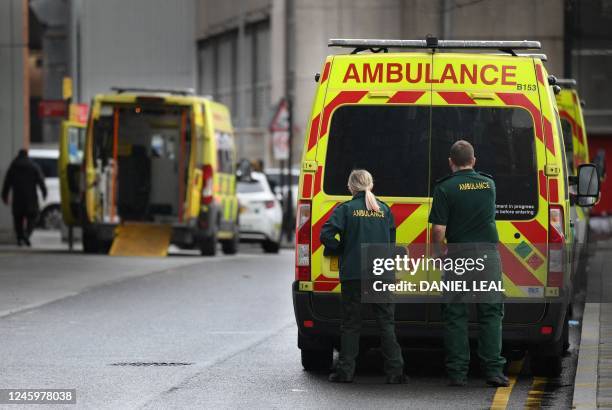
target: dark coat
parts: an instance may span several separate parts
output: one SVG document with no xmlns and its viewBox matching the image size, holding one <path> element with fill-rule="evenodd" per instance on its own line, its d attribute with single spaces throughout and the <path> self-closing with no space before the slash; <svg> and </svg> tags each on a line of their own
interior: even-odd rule
<svg viewBox="0 0 612 410">
<path fill-rule="evenodd" d="M 380 212 L 368 211 L 365 202 L 365 192 L 359 192 L 350 200 L 339 205 L 322 227 L 320 235 L 321 243 L 325 246 L 324 254 L 329 256 L 336 255 L 340 256 L 339 265 L 339 276 L 341 282 L 349 280 L 362 280 L 362 266 L 361 249 L 364 244 L 380 245 L 385 244 L 395 244 L 396 236 L 396 229 L 393 215 L 385 202 L 378 201 Z M 340 235 L 340 240 L 336 239 L 336 234 Z"/>
<path fill-rule="evenodd" d="M 2 197 L 3 201 L 7 202 L 11 191 L 13 212 L 18 211 L 22 213 L 37 213 L 39 209 L 38 198 L 36 188 L 39 187 L 44 197 L 48 195 L 42 171 L 38 164 L 37 164 L 25 155 L 19 154 L 12 162 L 6 174 L 2 190 Z"/>
</svg>

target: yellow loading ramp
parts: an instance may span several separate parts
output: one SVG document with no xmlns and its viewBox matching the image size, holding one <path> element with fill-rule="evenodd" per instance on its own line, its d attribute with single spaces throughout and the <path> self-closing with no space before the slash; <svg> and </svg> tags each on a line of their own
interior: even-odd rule
<svg viewBox="0 0 612 410">
<path fill-rule="evenodd" d="M 109 253 L 112 256 L 139 256 L 154 257 L 167 256 L 169 244 L 171 239 L 172 229 L 171 225 L 167 225 L 133 222 L 126 222 L 116 228 L 114 241 Z"/>
</svg>

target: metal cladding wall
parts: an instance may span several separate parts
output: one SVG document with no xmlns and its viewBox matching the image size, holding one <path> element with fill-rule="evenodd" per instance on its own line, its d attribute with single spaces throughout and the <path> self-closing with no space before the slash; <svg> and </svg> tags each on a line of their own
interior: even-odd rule
<svg viewBox="0 0 612 410">
<path fill-rule="evenodd" d="M 174 88 L 195 88 L 195 70 L 196 46 L 195 37 L 196 8 L 194 0 L 169 1 L 165 0 L 106 0 L 104 1 L 78 1 L 79 48 L 77 89 L 80 85 L 80 100 L 87 103 L 97 93 L 106 92 L 113 86 Z"/>
<path fill-rule="evenodd" d="M 2 183 L 8 167 L 17 150 L 28 144 L 29 136 L 29 119 L 28 80 L 26 65 L 27 57 L 27 2 L 23 0 L 2 0 L 0 4 L 0 184 Z M 10 207 L 0 203 L 0 243 L 8 241 L 13 238 Z"/>
</svg>

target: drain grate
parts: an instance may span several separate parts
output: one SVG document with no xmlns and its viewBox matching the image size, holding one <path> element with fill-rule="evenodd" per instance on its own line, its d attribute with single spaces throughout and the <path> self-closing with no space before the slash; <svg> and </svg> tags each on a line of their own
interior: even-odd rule
<svg viewBox="0 0 612 410">
<path fill-rule="evenodd" d="M 191 362 L 119 362 L 115 363 L 112 363 L 111 366 L 123 366 L 144 367 L 160 367 L 183 366 L 188 366 L 194 364 Z"/>
</svg>

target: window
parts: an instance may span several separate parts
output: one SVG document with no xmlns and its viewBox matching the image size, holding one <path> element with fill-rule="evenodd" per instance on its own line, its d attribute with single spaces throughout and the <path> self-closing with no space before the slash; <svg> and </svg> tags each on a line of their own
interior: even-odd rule
<svg viewBox="0 0 612 410">
<path fill-rule="evenodd" d="M 223 173 L 230 174 L 234 174 L 233 144 L 233 140 L 232 135 L 221 131 L 216 131 L 215 134 L 217 141 L 217 171 Z"/>
<path fill-rule="evenodd" d="M 238 107 L 237 96 L 238 63 L 237 52 L 238 30 L 234 29 L 208 38 L 199 42 L 199 52 L 198 56 L 200 93 L 204 95 L 210 95 L 216 100 L 228 106 L 231 112 L 235 113 Z"/>
<path fill-rule="evenodd" d="M 564 187 L 565 191 L 565 199 L 569 201 L 569 185 L 568 176 L 574 174 L 573 170 L 573 159 L 571 165 L 572 168 L 568 168 L 570 165 L 568 162 L 568 156 L 567 151 L 564 145 L 564 139 L 563 137 L 561 120 L 558 111 L 554 110 L 557 128 L 557 135 L 560 146 L 564 147 L 561 153 L 563 170 L 565 170 L 565 173 L 562 173 L 561 177 L 563 178 Z M 570 156 L 570 158 L 573 158 L 573 152 Z M 570 139 L 571 142 L 571 136 Z M 572 145 L 573 148 L 573 142 Z"/>
<path fill-rule="evenodd" d="M 270 68 L 270 25 L 269 20 L 264 20 L 259 22 L 250 24 L 246 26 L 246 38 L 245 57 L 247 76 L 246 74 L 245 95 L 245 108 L 248 125 L 253 126 L 264 126 L 269 119 L 271 83 Z"/>
<path fill-rule="evenodd" d="M 240 193 L 255 193 L 264 192 L 266 191 L 264 187 L 261 182 L 256 180 L 251 180 L 253 181 L 239 181 L 237 184 L 237 192 Z"/>
<path fill-rule="evenodd" d="M 233 116 L 234 122 L 240 127 L 259 127 L 266 126 L 270 116 L 271 103 L 270 30 L 270 22 L 268 18 L 259 21 L 246 24 L 243 31 L 234 29 L 206 38 L 198 43 L 199 92 L 204 95 L 210 95 L 216 100 L 228 106 Z"/>
<path fill-rule="evenodd" d="M 538 184 L 533 120 L 529 112 L 521 108 L 469 107 L 433 107 L 432 112 L 431 183 L 432 190 L 436 180 L 450 173 L 448 161 L 450 147 L 456 140 L 463 139 L 473 144 L 476 158 L 476 170 L 490 174 L 496 183 L 497 205 L 497 220 L 528 220 L 536 216 L 538 201 Z"/>
<path fill-rule="evenodd" d="M 379 196 L 424 197 L 430 196 L 437 180 L 449 174 L 448 156 L 451 145 L 459 139 L 466 139 L 474 145 L 477 160 L 476 169 L 493 176 L 497 189 L 497 220 L 530 220 L 537 214 L 538 194 L 538 185 L 534 127 L 532 118 L 528 111 L 520 108 L 395 106 L 383 105 L 379 106 L 351 105 L 338 108 L 331 119 L 323 186 L 325 193 L 332 195 L 348 195 L 347 182 L 351 170 L 361 168 L 371 171 L 375 181 L 374 192 Z"/>
<path fill-rule="evenodd" d="M 348 195 L 347 181 L 350 173 L 353 169 L 363 168 L 372 173 L 375 183 L 374 192 L 381 196 L 426 197 L 428 193 L 428 158 L 430 107 L 420 106 L 343 106 L 337 109 L 331 118 L 324 182 L 324 192 L 333 195 Z"/>
<path fill-rule="evenodd" d="M 568 162 L 569 171 L 572 173 L 574 172 L 574 160 L 573 162 L 574 157 L 573 140 L 572 127 L 571 123 L 565 118 L 561 118 L 561 127 L 563 135 L 563 139 L 565 151 Z"/>
<path fill-rule="evenodd" d="M 58 178 L 58 166 L 57 159 L 52 158 L 32 157 L 30 158 L 39 165 L 45 178 Z"/>
</svg>

